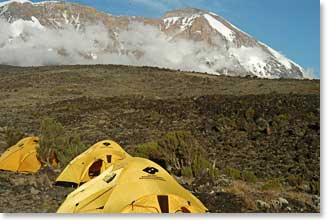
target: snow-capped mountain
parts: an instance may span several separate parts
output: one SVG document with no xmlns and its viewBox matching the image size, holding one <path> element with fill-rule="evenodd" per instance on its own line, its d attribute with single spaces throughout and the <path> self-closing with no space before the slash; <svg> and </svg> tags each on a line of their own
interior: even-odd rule
<svg viewBox="0 0 327 220">
<path fill-rule="evenodd" d="M 149 65 L 186 70 L 191 70 L 216 74 L 239 75 L 255 75 L 260 77 L 275 78 L 283 77 L 302 78 L 304 71 L 300 66 L 263 43 L 255 39 L 221 17 L 213 13 L 193 8 L 180 9 L 168 12 L 161 18 L 156 19 L 131 16 L 113 16 L 90 7 L 84 6 L 74 3 L 51 1 L 36 3 L 26 0 L 12 0 L 0 3 L 0 64 L 25 65 L 74 64 L 105 63 L 141 65 Z"/>
</svg>

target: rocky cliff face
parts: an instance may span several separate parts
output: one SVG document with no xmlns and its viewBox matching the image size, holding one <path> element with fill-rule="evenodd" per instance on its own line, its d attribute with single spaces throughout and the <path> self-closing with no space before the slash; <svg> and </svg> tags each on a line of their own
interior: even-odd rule
<svg viewBox="0 0 327 220">
<path fill-rule="evenodd" d="M 0 4 L 0 17 L 3 21 L 1 27 L 6 34 L 0 40 L 0 50 L 4 54 L 10 52 L 19 55 L 13 57 L 0 57 L 0 62 L 4 64 L 21 65 L 37 65 L 82 63 L 115 63 L 137 65 L 151 65 L 176 69 L 191 70 L 216 74 L 237 75 L 254 75 L 259 77 L 274 78 L 284 77 L 297 78 L 303 78 L 303 69 L 298 65 L 263 43 L 258 41 L 221 17 L 213 13 L 197 9 L 187 8 L 167 12 L 163 17 L 155 19 L 131 16 L 114 16 L 97 10 L 93 8 L 73 3 L 50 1 L 38 3 L 34 3 L 27 0 L 12 0 Z M 31 50 L 37 55 L 44 54 L 41 58 L 24 62 L 19 60 L 20 51 L 16 48 L 23 48 Z M 45 38 L 51 39 L 48 42 Z"/>
</svg>

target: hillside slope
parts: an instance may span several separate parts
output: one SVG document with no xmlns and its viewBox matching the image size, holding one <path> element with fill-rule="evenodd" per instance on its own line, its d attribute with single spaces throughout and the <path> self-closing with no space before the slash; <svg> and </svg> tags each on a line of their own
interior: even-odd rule
<svg viewBox="0 0 327 220">
<path fill-rule="evenodd" d="M 320 168 L 320 82 L 316 80 L 275 80 L 219 76 L 146 67 L 100 65 L 96 66 L 67 66 L 24 68 L 0 66 L 0 152 L 6 149 L 7 128 L 16 128 L 29 135 L 38 135 L 40 121 L 45 117 L 51 117 L 62 123 L 67 132 L 80 135 L 82 142 L 88 146 L 102 139 L 109 138 L 116 141 L 133 154 L 141 147 L 165 143 L 192 143 L 204 151 L 208 162 L 214 164 L 219 174 L 217 178 L 209 177 L 205 172 L 197 177 L 188 176 L 184 171 L 174 173 L 179 181 L 198 196 L 212 212 L 319 212 L 319 188 Z M 54 212 L 68 192 L 42 184 L 43 176 L 48 174 L 46 170 L 37 175 L 20 175 L 0 172 L 0 194 L 4 199 L 0 211 L 5 212 Z M 159 161 L 168 169 L 175 158 L 157 156 L 149 151 L 147 155 L 154 160 Z M 288 205 L 276 205 L 281 197 L 288 201 Z M 56 174 L 51 174 L 48 179 L 53 180 Z M 15 185 L 11 183 L 18 179 Z"/>
</svg>

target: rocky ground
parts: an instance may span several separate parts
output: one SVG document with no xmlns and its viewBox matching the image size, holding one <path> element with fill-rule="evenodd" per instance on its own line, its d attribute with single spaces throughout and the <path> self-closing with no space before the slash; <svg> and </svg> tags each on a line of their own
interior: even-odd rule
<svg viewBox="0 0 327 220">
<path fill-rule="evenodd" d="M 320 82 L 316 80 L 274 80 L 217 76 L 144 67 L 110 66 L 73 66 L 26 68 L 0 66 L 0 154 L 8 147 L 8 129 L 14 128 L 27 135 L 38 135 L 41 120 L 45 117 L 52 117 L 61 123 L 69 133 L 79 134 L 86 147 L 106 137 L 115 140 L 128 151 L 133 154 L 138 147 L 158 141 L 159 145 L 168 134 L 188 134 L 183 137 L 203 150 L 205 158 L 214 166 L 217 172 L 214 178 L 205 172 L 195 176 L 175 173 L 177 180 L 191 191 L 213 212 L 320 212 Z M 2 198 L 0 205 L 0 212 L 55 212 L 64 198 L 73 189 L 51 186 L 58 173 L 45 169 L 34 175 L 0 172 L 0 194 Z M 171 158 L 165 158 L 164 162 L 168 165 Z"/>
</svg>

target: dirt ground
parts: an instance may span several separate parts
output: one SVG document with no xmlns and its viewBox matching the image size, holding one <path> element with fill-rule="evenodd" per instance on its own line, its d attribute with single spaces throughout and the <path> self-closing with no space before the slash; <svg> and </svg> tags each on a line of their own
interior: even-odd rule
<svg viewBox="0 0 327 220">
<path fill-rule="evenodd" d="M 320 206 L 320 152 L 320 80 L 265 79 L 218 76 L 154 68 L 106 65 L 94 66 L 63 66 L 24 68 L 0 66 L 0 153 L 7 149 L 6 129 L 15 128 L 28 135 L 38 135 L 41 120 L 45 117 L 52 117 L 61 123 L 67 131 L 79 134 L 84 144 L 89 145 L 108 138 L 116 141 L 128 151 L 132 153 L 136 146 L 159 139 L 169 132 L 181 131 L 190 132 L 207 154 L 208 161 L 214 162 L 219 172 L 219 176 L 213 180 L 204 176 L 190 179 L 183 176 L 177 176 L 178 181 L 191 191 L 213 212 L 320 212 Z M 43 170 L 34 175 L 0 171 L 0 194 L 2 198 L 0 205 L 0 212 L 55 212 L 70 189 L 52 186 L 53 181 L 58 174 L 48 170 Z M 256 181 L 250 181 L 242 176 L 247 172 L 254 173 Z M 225 170 L 236 170 L 233 175 Z"/>
</svg>

